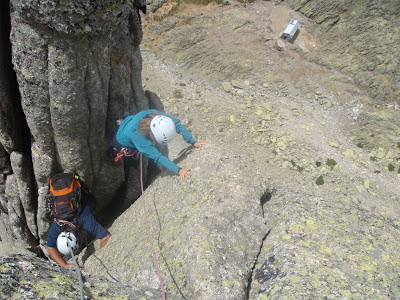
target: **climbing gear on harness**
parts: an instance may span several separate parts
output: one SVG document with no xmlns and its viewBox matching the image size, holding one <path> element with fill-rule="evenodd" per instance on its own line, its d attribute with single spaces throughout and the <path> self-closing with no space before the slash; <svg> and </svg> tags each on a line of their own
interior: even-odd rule
<svg viewBox="0 0 400 300">
<path fill-rule="evenodd" d="M 122 147 L 118 152 L 118 149 L 114 147 L 110 152 L 109 150 L 109 155 L 112 159 L 114 164 L 118 167 L 120 166 L 122 162 L 122 158 L 127 157 L 131 157 L 134 159 L 138 159 L 139 155 L 139 153 L 137 150 L 133 150 L 128 148 Z"/>
<path fill-rule="evenodd" d="M 78 246 L 77 239 L 75 235 L 71 232 L 62 232 L 58 235 L 57 242 L 57 247 L 58 251 L 64 255 L 66 255 L 70 254 L 70 252 L 69 248 L 71 248 L 73 252 L 77 250 Z"/>
<path fill-rule="evenodd" d="M 139 156 L 139 152 L 137 150 L 133 150 L 133 153 L 132 150 L 124 147 L 125 148 L 122 148 L 120 152 L 118 152 L 114 158 L 115 163 L 116 162 L 118 161 L 123 157 L 132 157 L 135 159 L 137 159 Z M 133 156 L 137 155 L 134 158 Z"/>
<path fill-rule="evenodd" d="M 114 164 L 118 167 L 121 165 L 123 156 L 124 157 L 131 157 L 134 159 L 138 159 L 138 151 L 135 149 L 130 148 L 122 146 L 117 140 L 115 135 L 113 140 L 113 144 L 108 148 L 107 152 L 109 156 L 112 160 Z"/>
<path fill-rule="evenodd" d="M 66 228 L 64 227 L 69 226 L 72 230 L 77 231 L 78 231 L 78 227 L 72 223 L 65 220 L 58 219 L 54 218 L 56 219 L 54 220 L 57 224 L 58 225 L 63 228 Z M 76 222 L 79 222 L 79 219 L 77 218 Z M 66 231 L 68 230 L 64 230 L 62 231 Z"/>
<path fill-rule="evenodd" d="M 164 145 L 172 141 L 176 134 L 176 127 L 174 121 L 170 118 L 164 115 L 156 115 L 152 120 L 150 124 L 150 128 L 157 142 Z"/>
<path fill-rule="evenodd" d="M 52 215 L 55 219 L 60 220 L 71 220 L 77 217 L 80 213 L 82 209 L 81 184 L 78 176 L 73 173 L 60 173 L 53 176 L 50 180 L 50 194 L 48 197 L 48 204 Z"/>
</svg>

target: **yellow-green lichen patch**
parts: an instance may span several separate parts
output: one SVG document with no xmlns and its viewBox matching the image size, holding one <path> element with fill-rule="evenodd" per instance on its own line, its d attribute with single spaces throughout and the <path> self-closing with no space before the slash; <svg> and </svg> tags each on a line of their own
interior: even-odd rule
<svg viewBox="0 0 400 300">
<path fill-rule="evenodd" d="M 34 283 L 32 284 L 32 288 L 37 291 L 39 299 L 51 297 L 53 296 L 56 297 L 57 293 L 61 292 L 65 293 L 66 292 L 73 292 L 72 288 L 73 287 L 64 285 L 60 285 L 57 283 L 53 283 L 48 282 L 44 283 Z"/>
<path fill-rule="evenodd" d="M 275 206 L 271 199 L 266 219 L 273 224 L 273 229 L 268 237 L 269 247 L 263 249 L 262 257 L 275 257 L 274 262 L 266 262 L 271 269 L 278 270 L 285 275 L 277 281 L 277 279 L 260 283 L 271 298 L 272 292 L 276 290 L 276 295 L 289 293 L 299 294 L 306 293 L 310 290 L 316 290 L 319 297 L 328 297 L 339 290 L 342 297 L 352 296 L 356 294 L 360 296 L 365 295 L 365 291 L 360 288 L 356 287 L 356 283 L 362 281 L 371 287 L 369 297 L 379 299 L 378 281 L 381 289 L 388 291 L 392 289 L 394 279 L 382 274 L 391 274 L 399 265 L 400 256 L 397 245 L 385 243 L 390 239 L 392 225 L 382 218 L 378 218 L 361 209 L 357 209 L 353 202 L 346 198 L 340 199 L 335 203 L 322 201 L 316 202 L 279 195 L 282 204 L 282 198 L 287 200 L 288 205 L 285 210 L 274 211 L 280 206 Z M 374 188 L 375 181 L 370 180 L 368 188 Z"/>
<path fill-rule="evenodd" d="M 316 228 L 316 225 L 314 220 L 308 219 L 304 219 L 303 217 L 302 221 L 305 222 L 306 225 L 308 229 L 312 230 Z"/>
<path fill-rule="evenodd" d="M 64 276 L 60 275 L 55 275 L 55 277 L 51 280 L 59 284 L 67 284 L 65 285 L 73 284 L 72 280 Z"/>
<path fill-rule="evenodd" d="M 329 256 L 332 254 L 332 249 L 328 247 L 320 247 L 318 251 L 323 254 L 325 254 Z"/>
</svg>

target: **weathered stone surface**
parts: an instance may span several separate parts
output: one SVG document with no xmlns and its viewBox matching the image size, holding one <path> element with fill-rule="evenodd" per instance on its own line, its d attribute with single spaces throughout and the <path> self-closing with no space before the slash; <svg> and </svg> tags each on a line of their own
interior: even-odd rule
<svg viewBox="0 0 400 300">
<path fill-rule="evenodd" d="M 228 10 L 246 10 L 249 14 L 239 15 L 270 29 L 271 35 L 278 34 L 292 17 L 301 21 L 301 32 L 293 43 L 284 42 L 286 47 L 279 52 L 274 46 L 276 38 L 266 41 L 265 48 L 268 65 L 257 64 L 252 73 L 242 79 L 239 74 L 233 78 L 242 82 L 242 89 L 231 88 L 228 94 L 223 85 L 215 86 L 215 81 L 200 76 L 196 66 L 179 65 L 180 54 L 170 55 L 168 48 L 157 48 L 159 42 L 152 32 L 157 25 L 147 25 L 144 43 L 153 49 L 159 59 L 171 61 L 169 70 L 161 63 L 154 62 L 151 55 L 143 54 L 146 62 L 144 77 L 148 77 L 147 86 L 169 100 L 174 90 L 179 89 L 181 98 L 165 102 L 165 111 L 172 111 L 191 120 L 191 129 L 203 138 L 224 145 L 224 149 L 237 149 L 250 172 L 268 177 L 271 193 L 262 199 L 265 222 L 271 230 L 264 241 L 249 283 L 248 299 L 317 298 L 352 298 L 354 294 L 358 298 L 398 297 L 399 204 L 400 148 L 398 137 L 400 133 L 399 107 L 395 102 L 378 105 L 354 85 L 351 78 L 316 63 L 315 57 L 326 50 L 313 30 L 310 21 L 289 8 L 283 0 L 278 5 L 264 1 L 245 6 L 204 9 L 204 14 L 218 15 Z M 232 31 L 217 40 L 212 35 L 199 43 L 204 48 L 217 48 L 222 44 L 228 45 L 222 56 L 225 63 L 233 57 L 237 60 L 245 59 L 241 45 L 229 42 L 241 39 L 239 33 Z M 181 5 L 173 19 L 184 18 L 189 12 Z M 172 41 L 176 28 L 172 26 L 166 35 Z M 254 51 L 254 62 L 263 56 Z M 309 52 L 299 51 L 301 45 L 306 45 Z M 185 24 L 181 22 L 179 34 L 184 33 Z M 188 103 L 196 109 L 182 110 Z M 197 51 L 195 46 L 181 51 Z M 227 74 L 218 73 L 223 79 Z M 220 54 L 215 52 L 214 59 Z"/>
<path fill-rule="evenodd" d="M 6 65 L 1 64 L 1 143 L 9 155 L 16 150 L 26 152 L 20 154 L 24 159 L 24 167 L 14 158 L 12 182 L 18 182 L 19 192 L 12 199 L 24 206 L 24 215 L 14 208 L 12 215 L 18 215 L 22 223 L 26 222 L 33 235 L 43 244 L 49 222 L 46 199 L 49 178 L 57 172 L 66 171 L 77 172 L 95 195 L 94 210 L 98 212 L 118 198 L 123 204 L 133 202 L 132 194 L 125 201 L 121 192 L 126 177 L 137 177 L 137 170 L 128 168 L 115 168 L 105 153 L 117 128 L 115 121 L 124 112 L 134 113 L 149 107 L 149 100 L 144 93 L 141 80 L 141 67 L 142 61 L 139 47 L 142 37 L 141 21 L 137 3 L 122 1 L 83 1 L 74 2 L 10 0 L 12 58 L 21 98 L 12 98 L 5 80 Z M 9 31 L 3 30 L 3 20 L 10 19 L 5 8 L 3 11 L 1 37 L 7 44 Z M 26 122 L 29 128 L 29 138 L 23 140 L 22 128 L 26 128 Z M 5 46 L 0 52 L 2 58 L 7 58 Z"/>
<path fill-rule="evenodd" d="M 193 167 L 191 177 L 183 182 L 166 171 L 146 190 L 145 196 L 153 240 L 168 297 L 176 299 L 277 299 L 294 297 L 307 298 L 397 298 L 399 294 L 398 268 L 399 262 L 400 129 L 398 103 L 389 101 L 381 106 L 353 84 L 353 79 L 338 72 L 330 51 L 340 47 L 338 56 L 345 58 L 352 51 L 343 46 L 341 36 L 333 36 L 338 25 L 346 27 L 344 16 L 368 11 L 382 21 L 379 8 L 364 11 L 357 0 L 322 3 L 315 1 L 290 2 L 298 11 L 292 10 L 286 1 L 262 1 L 254 3 L 204 7 L 181 5 L 174 15 L 166 17 L 167 4 L 160 19 L 150 16 L 145 31 L 146 45 L 163 59 L 158 59 L 146 49 L 144 55 L 146 88 L 159 94 L 167 112 L 181 119 L 198 140 L 210 140 L 214 144 L 179 155 L 182 145 L 170 147 L 171 156 L 183 167 Z M 88 258 L 88 250 L 81 257 L 87 270 L 121 283 L 132 283 L 152 292 L 145 298 L 160 298 L 159 283 L 152 262 L 140 198 L 110 227 L 113 237 L 107 246 Z M 128 47 L 109 50 L 112 61 L 110 70 L 98 67 L 112 78 L 108 84 L 110 102 L 107 111 L 106 128 L 116 128 L 114 120 L 127 106 L 132 113 L 138 109 L 130 79 L 130 67 L 124 63 Z M 46 165 L 51 165 L 53 154 L 35 142 L 31 147 L 36 181 L 44 180 L 39 192 L 37 221 L 40 239 L 45 239 L 44 196 L 47 192 Z M 125 178 L 126 184 L 119 187 L 134 199 L 138 194 L 138 164 L 132 162 L 131 172 L 126 174 L 115 168 L 99 167 L 102 177 Z M 278 52 L 274 44 L 285 24 L 293 17 L 301 22 L 300 33 L 293 43 L 282 41 L 285 46 Z M 3 220 L 8 218 L 8 198 L 1 198 L 0 234 L 9 233 L 3 241 L 15 244 L 14 234 L 23 235 L 21 230 L 14 232 Z M 8 194 L 18 194 L 17 179 L 13 175 L 0 181 L 0 188 L 7 178 Z M 96 193 L 106 196 L 108 186 L 95 179 Z M 21 204 L 9 206 L 13 216 L 18 216 L 23 210 Z M 356 60 L 342 59 L 344 64 L 363 71 Z M 129 206 L 129 200 L 111 198 L 114 206 Z M 219 84 L 233 80 L 240 82 L 240 88 Z M 386 27 L 387 23 L 371 22 L 373 30 Z M 29 80 L 35 80 L 28 68 L 21 72 Z M 123 36 L 110 34 L 111 38 L 119 38 L 118 45 L 124 44 Z M 91 74 L 90 82 L 96 82 L 100 75 Z M 385 1 L 383 11 L 395 2 Z M 76 32 L 65 43 L 82 35 Z M 324 65 L 319 65 L 321 54 L 325 56 Z M 102 28 L 93 40 L 101 39 Z M 268 189 L 260 180 L 267 177 Z M 322 4 L 329 13 L 319 12 Z M 379 69 L 370 64 L 372 74 Z M 93 63 L 80 56 L 88 66 Z M 324 31 L 330 42 L 322 39 Z M 304 11 L 314 22 L 299 12 Z"/>
<path fill-rule="evenodd" d="M 15 176 L 17 181 L 18 195 L 19 201 L 21 202 L 23 209 L 22 219 L 25 219 L 28 228 L 30 233 L 37 239 L 38 237 L 38 233 L 36 221 L 36 206 L 32 205 L 36 202 L 36 196 L 35 187 L 33 181 L 33 177 L 31 165 L 30 163 L 31 159 L 29 155 L 21 153 L 15 151 L 10 154 L 11 165 Z"/>
<path fill-rule="evenodd" d="M 7 246 L 15 247 L 17 252 L 24 252 L 28 249 L 33 251 L 37 248 L 38 242 L 27 225 L 25 217 L 25 213 L 23 205 L 21 202 L 17 175 L 8 175 L 5 184 L 5 212 L 1 213 L 4 225 L 3 232 L 8 232 L 11 236 L 12 244 Z M 32 228 L 36 224 L 30 224 Z M 11 251 L 10 247 L 7 252 Z"/>
<path fill-rule="evenodd" d="M 145 92 L 146 97 L 149 99 L 149 107 L 155 109 L 159 110 L 160 111 L 165 111 L 164 106 L 157 94 L 151 91 L 147 90 Z"/>
<path fill-rule="evenodd" d="M 6 299 L 81 299 L 79 278 L 74 268 L 62 268 L 50 262 L 40 258 L 21 255 L 13 255 L 6 257 L 0 257 L 0 298 Z M 148 288 L 144 290 L 105 278 L 89 276 L 82 270 L 83 292 L 83 296 L 88 299 L 128 299 L 132 300 L 147 299 L 161 299 L 161 293 L 156 290 L 152 290 Z"/>
<path fill-rule="evenodd" d="M 24 124 L 24 120 L 17 119 L 17 116 L 22 113 L 17 90 L 15 74 L 12 73 L 11 52 L 11 46 L 8 40 L 10 29 L 8 10 L 10 9 L 7 1 L 3 1 L 0 5 L 0 40 L 2 41 L 0 45 L 0 142 L 2 146 L 9 153 L 14 150 L 21 150 L 23 136 L 21 124 Z"/>
<path fill-rule="evenodd" d="M 399 16 L 400 6 L 399 1 L 351 1 L 347 0 L 330 2 L 317 0 L 307 1 L 290 0 L 289 2 L 294 8 L 313 20 L 316 24 L 316 28 L 320 31 L 321 37 L 324 47 L 318 60 L 350 75 L 358 85 L 367 90 L 377 103 L 392 101 L 400 101 L 400 92 L 397 84 L 400 80 L 400 72 L 397 63 L 400 59 L 400 54 L 398 41 L 400 37 L 400 20 Z"/>
<path fill-rule="evenodd" d="M 264 64 L 263 59 L 265 54 L 263 50 L 265 41 L 264 37 L 268 29 L 257 27 L 257 24 L 247 17 L 247 12 L 239 7 L 231 9 L 227 8 L 223 14 L 214 14 L 211 8 L 204 8 L 194 7 L 190 9 L 182 9 L 183 13 L 173 15 L 158 22 L 146 27 L 145 32 L 148 36 L 147 46 L 166 59 L 172 59 L 190 71 L 194 70 L 208 78 L 219 82 L 223 80 L 238 77 L 242 78 L 249 74 L 255 69 L 260 69 Z M 223 41 L 233 33 L 235 33 L 236 40 L 224 41 L 240 48 L 240 55 L 236 52 L 226 51 Z M 260 14 L 252 17 L 259 19 L 265 17 Z M 258 51 L 258 57 L 253 55 L 253 51 Z M 158 14 L 163 16 L 164 9 Z"/>
<path fill-rule="evenodd" d="M 334 203 L 299 192 L 291 192 L 277 188 L 272 194 L 270 200 L 263 206 L 268 226 L 272 228 L 261 252 L 254 270 L 250 295 L 250 299 L 281 299 L 283 295 L 296 295 L 296 297 L 315 298 L 378 298 L 384 294 L 388 298 L 395 298 L 398 294 L 399 280 L 392 276 L 397 272 L 400 261 L 399 246 L 393 243 L 386 243 L 395 236 L 399 237 L 399 224 L 388 218 L 380 217 L 375 214 L 359 208 L 356 204 L 346 199 L 341 199 Z"/>
<path fill-rule="evenodd" d="M 239 5 L 231 7 L 219 8 L 217 14 L 211 7 L 185 9 L 184 5 L 177 4 L 175 10 L 180 12 L 159 22 L 150 23 L 145 29 L 146 34 L 151 38 L 145 43 L 162 57 L 176 61 L 190 71 L 194 69 L 209 78 L 216 81 L 238 77 L 253 76 L 258 73 L 270 69 L 275 62 L 271 57 L 271 46 L 278 44 L 279 49 L 285 46 L 293 49 L 302 56 L 308 56 L 318 62 L 339 70 L 351 76 L 358 86 L 366 90 L 377 103 L 396 101 L 400 99 L 397 83 L 400 79 L 400 73 L 396 63 L 400 60 L 397 41 L 400 37 L 399 26 L 399 13 L 400 9 L 398 1 L 378 1 L 372 2 L 347 0 L 330 2 L 321 0 L 303 1 L 302 0 L 280 1 L 274 6 L 272 2 L 257 3 L 253 4 L 256 8 L 253 14 L 248 15 L 247 9 Z M 282 40 L 277 40 L 291 18 L 300 21 L 300 33 L 292 45 L 288 43 L 282 44 Z M 154 13 L 162 18 L 169 11 L 165 8 Z M 225 42 L 238 51 L 225 51 Z M 283 59 L 292 57 L 286 52 L 282 54 Z M 319 33 L 312 37 L 308 36 L 310 31 Z M 288 6 L 294 8 L 297 12 L 287 10 Z M 230 36 L 236 37 L 228 41 Z"/>
<path fill-rule="evenodd" d="M 259 177 L 242 168 L 243 161 L 236 155 L 222 150 L 219 146 L 210 144 L 201 149 L 191 149 L 179 159 L 181 164 L 192 166 L 193 170 L 190 178 L 183 182 L 165 170 L 145 191 L 144 198 L 153 243 L 168 297 L 179 299 L 183 296 L 187 299 L 241 299 L 245 297 L 249 278 L 263 239 L 268 231 L 263 219 L 260 201 L 264 191 Z M 146 227 L 146 218 L 143 212 L 142 198 L 136 201 L 109 229 L 113 235 L 107 246 L 85 261 L 85 269 L 92 274 L 110 274 L 122 282 L 138 286 L 146 286 L 155 289 L 159 288 L 159 282 L 153 266 Z"/>
</svg>

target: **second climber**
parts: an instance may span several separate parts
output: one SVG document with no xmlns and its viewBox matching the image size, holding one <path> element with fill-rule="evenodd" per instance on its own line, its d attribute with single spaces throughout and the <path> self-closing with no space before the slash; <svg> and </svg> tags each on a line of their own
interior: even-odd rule
<svg viewBox="0 0 400 300">
<path fill-rule="evenodd" d="M 172 141 L 176 134 L 180 134 L 187 143 L 192 144 L 196 149 L 208 143 L 209 142 L 199 142 L 194 139 L 192 135 L 181 123 L 181 121 L 163 112 L 154 109 L 150 109 L 139 112 L 135 115 L 130 115 L 125 118 L 118 129 L 114 143 L 120 144 L 118 146 L 127 148 L 131 150 L 136 149 L 148 158 L 152 159 L 156 163 L 166 168 L 179 175 L 182 180 L 190 175 L 191 168 L 181 168 L 161 153 L 154 144 L 157 143 L 164 145 Z"/>
</svg>

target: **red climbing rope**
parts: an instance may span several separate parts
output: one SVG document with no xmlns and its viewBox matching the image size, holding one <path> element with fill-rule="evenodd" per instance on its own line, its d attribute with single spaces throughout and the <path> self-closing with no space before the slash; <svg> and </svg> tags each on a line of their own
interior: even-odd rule
<svg viewBox="0 0 400 300">
<path fill-rule="evenodd" d="M 153 259 L 154 266 L 160 282 L 160 285 L 162 293 L 163 300 L 165 300 L 165 292 L 164 287 L 157 260 L 154 250 L 151 234 L 147 215 L 146 206 L 144 196 L 143 180 L 142 159 L 142 153 L 140 153 L 140 171 L 141 177 L 140 175 L 141 185 L 142 199 L 145 217 L 147 230 L 149 241 Z"/>
</svg>

